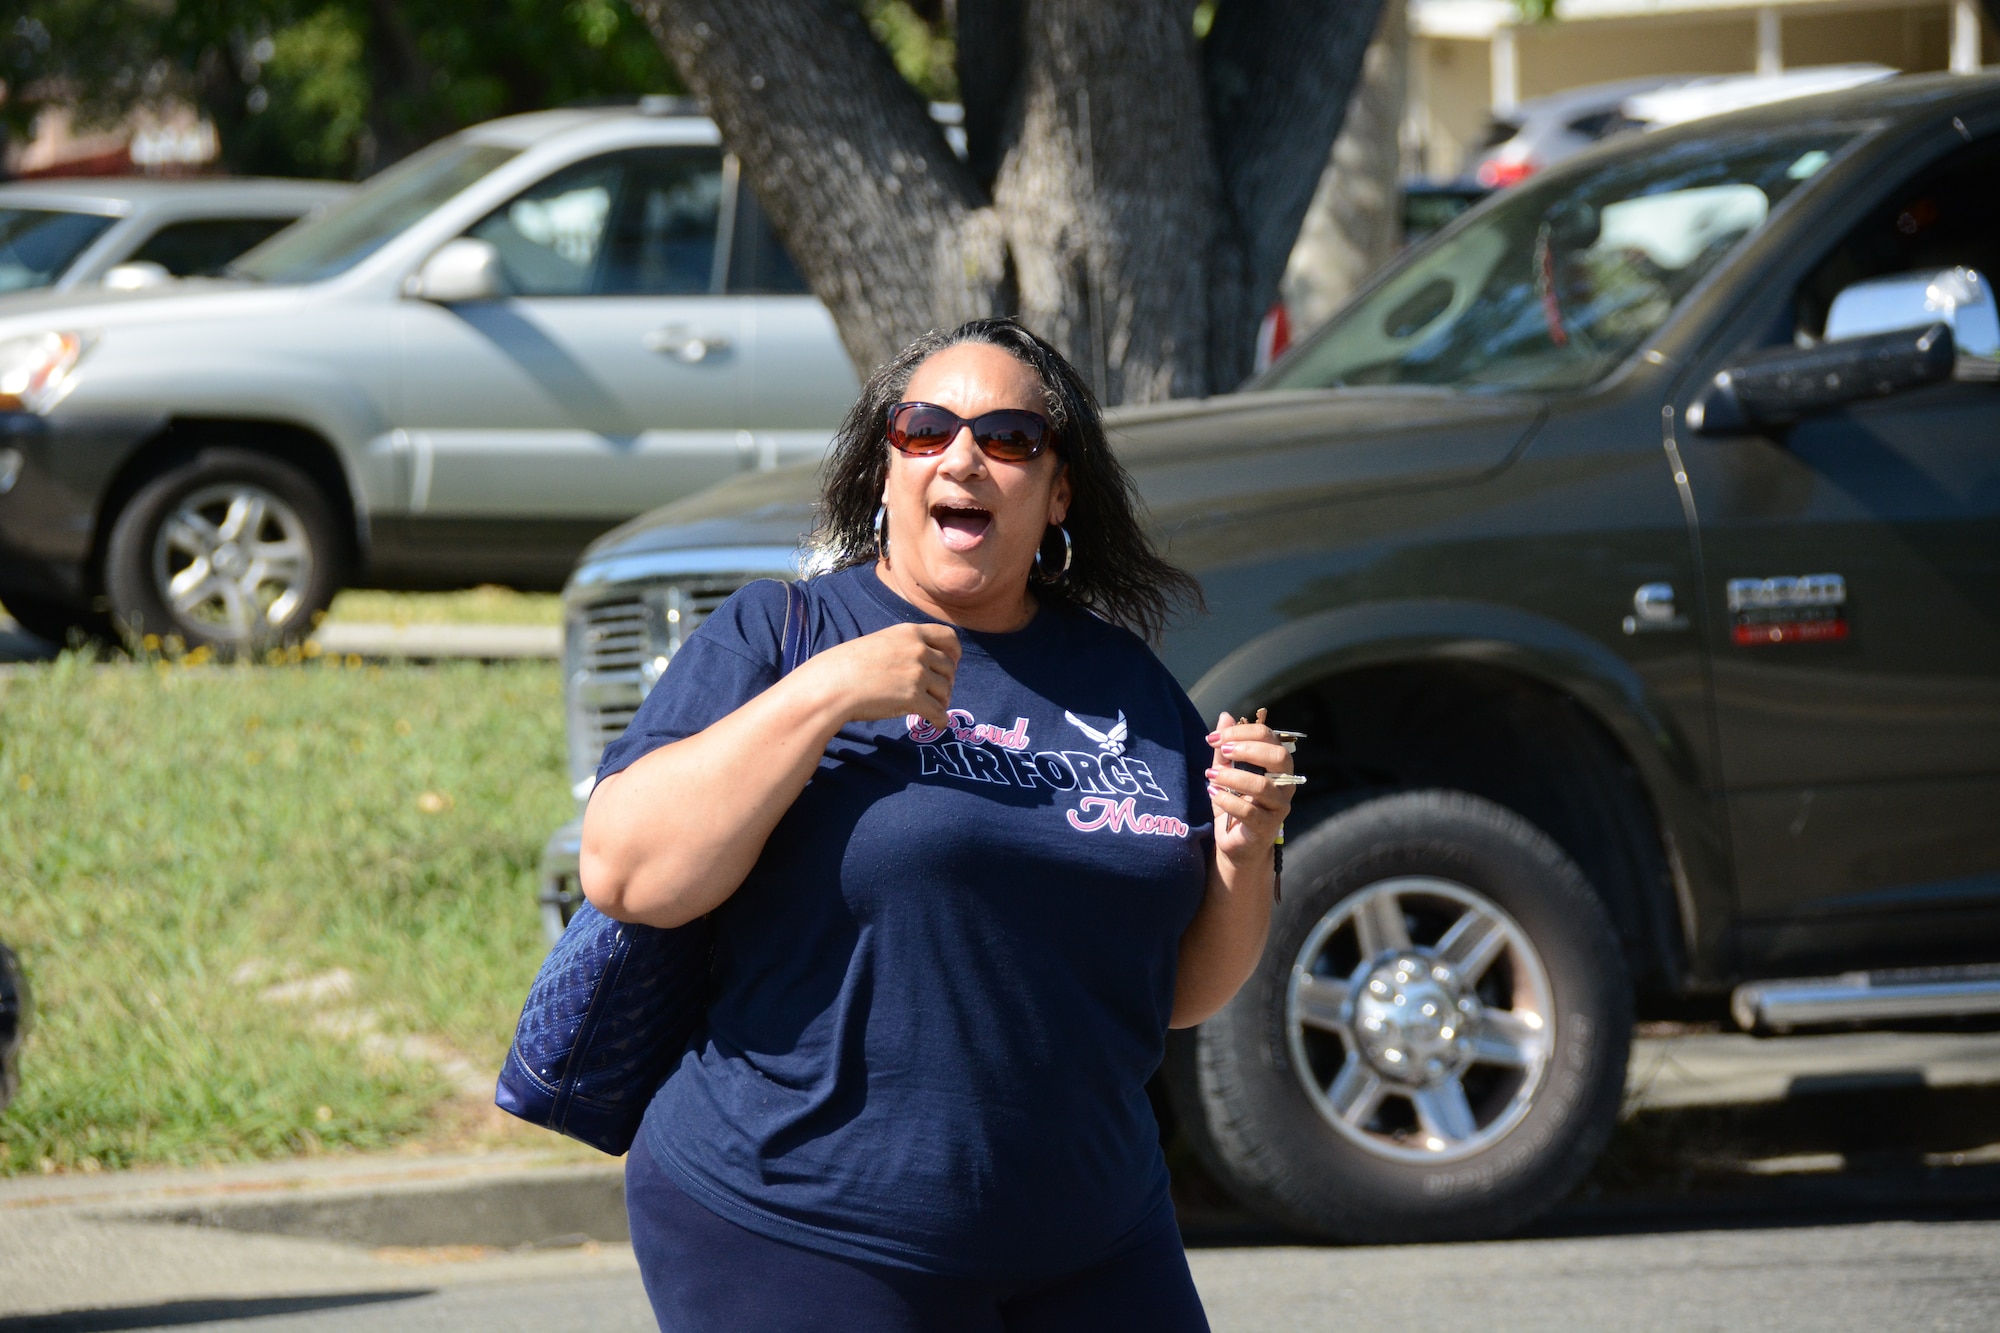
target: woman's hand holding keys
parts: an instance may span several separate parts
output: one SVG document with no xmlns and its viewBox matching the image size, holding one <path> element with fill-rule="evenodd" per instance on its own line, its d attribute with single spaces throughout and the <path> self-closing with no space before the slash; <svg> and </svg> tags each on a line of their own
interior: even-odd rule
<svg viewBox="0 0 2000 1333">
<path fill-rule="evenodd" d="M 1220 713 L 1216 729 L 1206 737 L 1214 752 L 1214 765 L 1205 771 L 1216 822 L 1215 844 L 1218 855 L 1238 862 L 1265 856 L 1278 837 L 1292 804 L 1292 787 L 1298 784 L 1292 769 L 1292 756 L 1280 733 L 1266 725 L 1266 710 L 1259 708 L 1255 720 L 1237 720 L 1226 712 Z"/>
</svg>

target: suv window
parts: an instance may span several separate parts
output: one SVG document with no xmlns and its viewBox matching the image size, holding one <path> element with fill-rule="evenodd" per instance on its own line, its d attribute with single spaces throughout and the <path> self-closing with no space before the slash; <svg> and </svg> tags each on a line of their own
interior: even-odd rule
<svg viewBox="0 0 2000 1333">
<path fill-rule="evenodd" d="M 75 258 L 115 222 L 115 218 L 91 214 L 36 209 L 0 208 L 0 292 L 19 291 L 46 286 L 54 282 Z"/>
<path fill-rule="evenodd" d="M 1424 250 L 1335 319 L 1259 387 L 1296 388 L 1400 384 L 1533 389 L 1581 389 L 1608 374 L 1661 326 L 1684 296 L 1761 224 L 1776 205 L 1850 143 L 1856 132 L 1839 126 L 1786 132 L 1693 137 L 1663 149 L 1655 144 L 1518 187 Z"/>
<path fill-rule="evenodd" d="M 245 255 L 228 269 L 232 275 L 271 283 L 301 283 L 323 280 L 346 272 L 454 196 L 519 154 L 517 149 L 453 135 L 382 171 L 321 215 L 286 231 Z"/>
<path fill-rule="evenodd" d="M 1831 302 L 1845 287 L 1864 280 L 1920 270 L 1963 266 L 1979 270 L 1989 281 L 2000 279 L 2000 140 L 1989 139 L 1960 150 L 1916 176 L 1851 230 L 1801 287 L 1797 302 L 1794 338 L 1803 345 L 1815 343 L 1823 332 Z"/>
<path fill-rule="evenodd" d="M 735 227 L 730 256 L 728 290 L 734 293 L 762 295 L 788 295 L 809 294 L 809 287 L 775 233 L 766 214 L 746 184 L 739 185 Z"/>
<path fill-rule="evenodd" d="M 522 296 L 663 295 L 706 293 L 716 288 L 716 240 L 722 190 L 721 153 L 713 148 L 636 149 L 600 156 L 564 169 L 528 190 L 472 228 L 469 235 L 495 245 L 511 288 Z"/>
<path fill-rule="evenodd" d="M 236 257 L 288 226 L 294 219 L 275 217 L 195 219 L 163 226 L 124 261 L 158 263 L 175 277 L 214 276 Z"/>
</svg>

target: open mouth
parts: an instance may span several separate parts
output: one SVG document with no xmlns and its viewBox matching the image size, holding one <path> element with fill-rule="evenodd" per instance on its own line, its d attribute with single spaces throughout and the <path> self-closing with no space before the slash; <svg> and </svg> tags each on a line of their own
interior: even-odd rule
<svg viewBox="0 0 2000 1333">
<path fill-rule="evenodd" d="M 992 514 L 987 510 L 964 502 L 948 501 L 932 505 L 931 514 L 938 526 L 943 544 L 949 549 L 956 551 L 970 550 L 981 541 L 992 521 Z"/>
</svg>

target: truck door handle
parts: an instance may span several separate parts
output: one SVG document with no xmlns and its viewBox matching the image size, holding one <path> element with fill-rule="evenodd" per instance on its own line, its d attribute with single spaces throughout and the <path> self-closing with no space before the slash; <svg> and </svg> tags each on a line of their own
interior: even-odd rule
<svg viewBox="0 0 2000 1333">
<path fill-rule="evenodd" d="M 730 339 L 725 335 L 713 333 L 698 333 L 687 326 L 673 325 L 651 331 L 642 337 L 642 345 L 649 351 L 669 356 L 685 364 L 698 364 L 711 356 L 727 353 L 730 348 Z"/>
</svg>

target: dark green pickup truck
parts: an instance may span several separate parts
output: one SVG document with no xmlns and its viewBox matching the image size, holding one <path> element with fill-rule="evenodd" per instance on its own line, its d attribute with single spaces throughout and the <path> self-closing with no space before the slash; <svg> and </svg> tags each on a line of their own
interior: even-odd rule
<svg viewBox="0 0 2000 1333">
<path fill-rule="evenodd" d="M 1549 1206 L 1585 1171 L 1616 1118 L 1634 1016 L 1730 1013 L 1753 1030 L 1964 1017 L 2000 1011 L 2000 334 L 1991 277 L 2000 276 L 2000 77 L 1909 78 L 1621 140 L 1483 204 L 1398 263 L 1309 341 L 1242 393 L 1114 413 L 1114 437 L 1174 558 L 1200 576 L 1211 612 L 1170 633 L 1163 654 L 1205 713 L 1267 705 L 1280 725 L 1309 733 L 1297 761 L 1313 782 L 1291 825 L 1285 895 L 1262 970 L 1225 1012 L 1175 1043 L 1164 1075 L 1183 1126 L 1219 1178 L 1262 1215 L 1321 1234 L 1376 1241 L 1495 1234 Z M 814 479 L 796 469 L 744 477 L 607 535 L 587 554 L 566 591 L 569 728 L 580 799 L 596 759 L 698 619 L 745 579 L 799 568 Z M 543 902 L 558 929 L 576 889 L 573 826 L 550 841 Z"/>
</svg>

